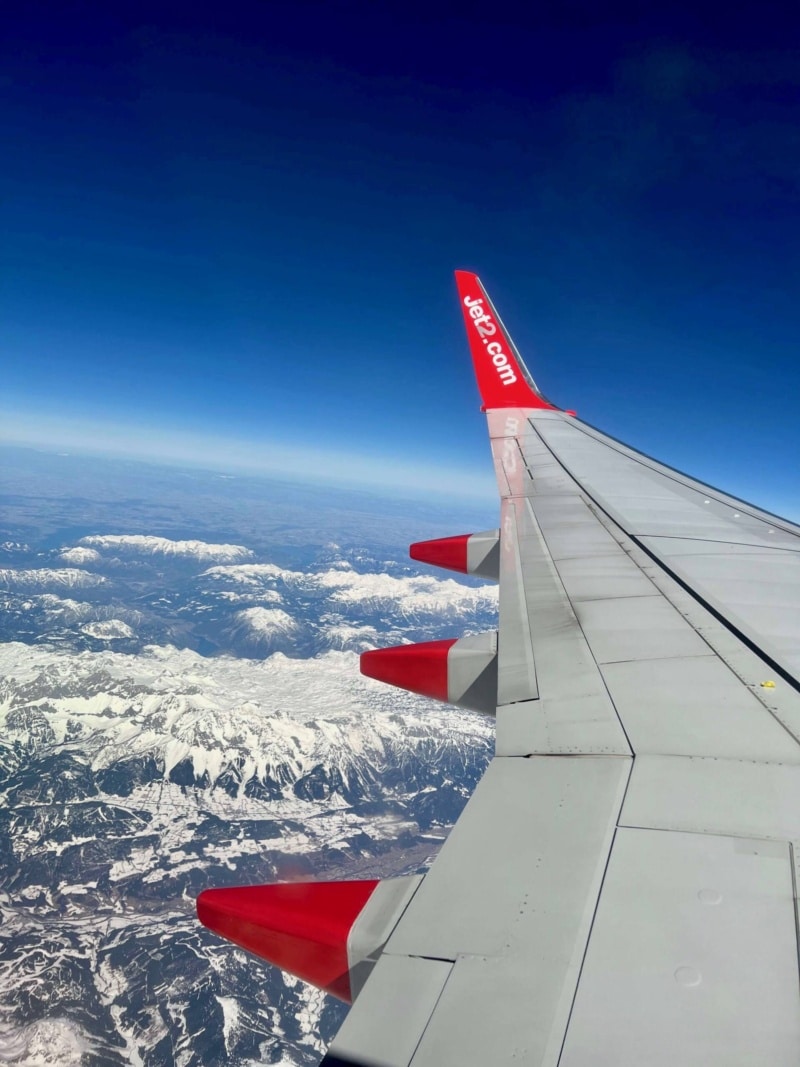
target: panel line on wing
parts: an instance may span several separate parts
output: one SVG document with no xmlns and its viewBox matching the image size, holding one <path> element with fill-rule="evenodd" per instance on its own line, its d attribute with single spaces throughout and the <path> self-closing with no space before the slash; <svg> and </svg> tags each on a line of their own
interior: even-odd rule
<svg viewBox="0 0 800 1067">
<path fill-rule="evenodd" d="M 800 679 L 797 678 L 765 649 L 745 633 L 729 618 L 709 601 L 694 587 L 686 581 L 635 535 L 630 537 L 638 547 L 664 570 L 683 590 L 689 594 L 720 623 L 733 634 L 749 649 L 755 653 L 762 659 L 785 681 L 800 694 Z"/>
<path fill-rule="evenodd" d="M 507 1063 L 527 1051 L 527 1062 L 543 1063 L 542 1053 L 551 1041 L 556 1054 L 573 1001 L 588 934 L 631 771 L 631 757 L 549 757 L 494 758 L 387 947 L 389 953 L 433 952 L 458 956 L 414 1059 L 414 1067 L 436 1067 L 444 1063 Z M 487 999 L 493 1008 L 487 1017 Z"/>
<path fill-rule="evenodd" d="M 541 651 L 540 687 L 541 714 L 546 719 L 550 716 L 550 730 L 560 727 L 561 742 L 555 746 L 559 751 L 631 753 L 630 742 L 593 650 L 563 583 L 544 532 L 535 512 L 533 499 L 524 502 L 526 524 L 522 539 L 527 551 L 524 563 L 528 609 L 532 616 L 531 628 L 534 644 Z"/>
<path fill-rule="evenodd" d="M 583 642 L 594 665 L 597 678 L 608 699 L 620 730 L 624 737 L 629 752 L 633 753 L 634 749 L 614 701 L 613 697 L 596 656 L 583 627 L 580 618 L 575 611 L 560 574 L 557 563 L 553 560 L 546 535 L 536 517 L 533 502 L 529 500 L 527 504 L 530 515 L 542 541 L 550 556 L 553 578 L 559 585 L 563 593 L 564 600 L 570 605 L 570 610 L 579 631 L 583 638 Z"/>
<path fill-rule="evenodd" d="M 754 655 L 719 626 L 713 618 L 696 618 L 702 606 L 673 583 L 657 560 L 652 561 L 624 531 L 576 483 L 574 493 L 532 494 L 527 503 L 536 515 L 559 578 L 572 604 L 625 737 L 633 750 L 662 754 L 737 757 L 756 751 L 761 760 L 798 761 L 797 735 L 788 724 L 800 715 L 800 708 L 787 703 L 790 693 L 753 687 L 753 674 L 759 680 L 768 677 L 769 668 L 754 659 L 745 678 L 741 655 Z M 524 736 L 520 724 L 512 720 L 510 734 L 502 717 L 498 721 L 498 753 Z M 526 450 L 547 464 L 560 461 L 537 435 L 538 447 L 532 449 L 534 437 L 526 440 Z M 610 547 L 604 556 L 594 556 L 592 526 L 604 527 Z M 669 679 L 647 700 L 650 672 Z M 541 708 L 546 711 L 549 688 L 540 676 Z M 587 742 L 592 736 L 576 716 L 575 731 Z M 675 675 L 669 676 L 669 664 L 674 664 Z"/>
<path fill-rule="evenodd" d="M 795 932 L 797 945 L 798 965 L 798 985 L 800 989 L 800 901 L 798 898 L 798 858 L 798 841 L 790 841 L 789 845 L 791 864 L 792 889 L 794 898 L 795 926 Z"/>
<path fill-rule="evenodd" d="M 775 518 L 735 499 L 721 495 L 702 483 L 677 474 L 642 455 L 627 455 L 597 435 L 587 434 L 579 424 L 564 421 L 543 423 L 532 417 L 531 424 L 553 453 L 587 493 L 604 500 L 603 509 L 630 535 L 664 535 L 688 532 L 699 539 L 706 535 L 720 541 L 750 538 L 750 543 L 767 547 L 781 546 L 797 552 L 800 548 L 800 527 Z"/>
<path fill-rule="evenodd" d="M 603 871 L 598 888 L 591 917 L 567 1019 L 561 1035 L 560 1042 L 556 1040 L 558 1035 L 553 1032 L 546 1051 L 551 1052 L 551 1046 L 558 1044 L 558 1053 L 555 1065 L 559 1067 L 574 1011 L 588 952 L 590 946 L 599 908 L 607 878 L 609 867 L 620 827 L 619 821 L 624 807 L 636 759 L 634 753 L 630 766 L 628 774 L 621 792 L 621 800 L 617 815 L 617 821 L 605 859 Z"/>
<path fill-rule="evenodd" d="M 529 422 L 538 431 L 536 424 L 548 422 L 568 425 L 570 430 L 580 432 L 593 442 L 607 448 L 618 455 L 679 485 L 696 491 L 707 490 L 723 506 L 737 509 L 753 518 L 765 521 L 786 533 L 800 537 L 800 526 L 784 518 L 695 478 L 624 443 L 578 419 L 558 420 L 551 418 L 544 420 L 541 416 L 530 413 Z M 543 438 L 548 449 L 561 461 L 549 443 Z M 575 475 L 568 471 L 575 480 Z"/>
<path fill-rule="evenodd" d="M 793 548 L 786 545 L 774 544 L 760 544 L 756 545 L 747 541 L 731 541 L 697 535 L 660 534 L 628 534 L 631 538 L 640 537 L 645 537 L 657 538 L 658 540 L 694 542 L 700 545 L 726 545 L 734 547 L 742 547 L 770 553 L 782 553 L 788 556 L 793 556 L 800 552 L 800 546 Z"/>
<path fill-rule="evenodd" d="M 453 971 L 452 961 L 405 955 L 394 955 L 384 952 L 378 960 L 356 1003 L 357 1007 L 348 1014 L 331 1046 L 323 1064 L 344 1063 L 350 1065 L 379 1064 L 383 1067 L 405 1067 L 412 1062 L 432 1016 Z M 384 1006 L 392 1002 L 398 1009 L 388 1014 Z"/>
<path fill-rule="evenodd" d="M 726 758 L 639 754 L 636 759 L 628 792 L 619 820 L 619 825 L 643 828 L 702 833 L 769 841 L 800 840 L 800 766 L 795 764 Z M 740 803 L 743 796 L 748 798 L 747 804 Z"/>
<path fill-rule="evenodd" d="M 628 546 L 621 540 L 620 546 L 633 563 L 645 574 L 655 587 L 705 640 L 723 665 L 795 743 L 800 743 L 800 704 L 794 687 L 780 691 L 773 688 L 765 689 L 757 683 L 767 677 L 772 666 L 763 651 L 742 639 L 727 618 L 719 618 L 711 606 L 705 604 L 692 586 L 688 585 L 635 537 L 623 534 Z M 616 522 L 597 505 L 595 513 L 598 521 L 610 529 L 618 529 Z"/>
<path fill-rule="evenodd" d="M 633 1067 L 644 1062 L 663 1067 L 679 1062 L 687 1065 L 724 1064 L 744 1067 L 753 1063 L 796 1065 L 800 1018 L 796 988 L 798 951 L 786 942 L 795 935 L 795 923 L 787 842 L 763 844 L 738 838 L 678 833 L 661 834 L 621 827 L 617 833 L 561 1059 L 561 1067 L 587 1067 L 598 1062 Z"/>
<path fill-rule="evenodd" d="M 594 907 L 575 985 L 566 1023 L 560 1035 L 551 1031 L 551 1037 L 547 1047 L 545 1060 L 548 1054 L 553 1055 L 554 1050 L 553 1046 L 557 1046 L 558 1050 L 555 1065 L 559 1067 L 563 1054 L 573 1016 L 578 995 L 595 926 L 611 859 L 619 830 L 618 824 L 613 833 L 609 850 L 605 858 L 605 863 L 598 892 L 594 903 Z M 630 780 L 630 775 L 623 791 L 623 802 Z"/>
<path fill-rule="evenodd" d="M 606 518 L 609 522 L 621 529 L 635 546 L 648 557 L 713 617 L 749 649 L 761 658 L 774 671 L 796 691 L 800 693 L 800 680 L 773 655 L 754 639 L 749 636 L 694 586 L 687 581 L 636 534 L 628 533 L 620 518 L 611 512 L 608 506 L 604 503 L 580 481 L 567 462 L 560 457 L 542 436 L 537 427 L 534 428 L 554 457 L 567 473 L 580 487 L 582 492 Z M 714 647 L 703 634 L 699 634 L 708 644 L 712 652 L 719 654 Z M 604 442 L 597 442 L 602 448 Z"/>
<path fill-rule="evenodd" d="M 499 619 L 498 642 L 498 679 L 497 706 L 537 699 L 539 695 L 532 637 L 525 588 L 525 576 L 520 555 L 519 532 L 515 499 L 502 500 L 501 505 Z"/>
</svg>

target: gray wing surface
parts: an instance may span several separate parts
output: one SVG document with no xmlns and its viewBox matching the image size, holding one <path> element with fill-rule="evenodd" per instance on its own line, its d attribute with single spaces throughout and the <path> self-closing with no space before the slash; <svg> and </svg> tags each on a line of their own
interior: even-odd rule
<svg viewBox="0 0 800 1067">
<path fill-rule="evenodd" d="M 435 862 L 406 907 L 324 1063 L 380 1067 L 498 1064 L 531 1065 L 796 1065 L 800 1060 L 800 991 L 796 878 L 800 833 L 800 528 L 686 477 L 549 406 L 493 408 L 483 389 L 501 501 L 496 755 Z"/>
</svg>

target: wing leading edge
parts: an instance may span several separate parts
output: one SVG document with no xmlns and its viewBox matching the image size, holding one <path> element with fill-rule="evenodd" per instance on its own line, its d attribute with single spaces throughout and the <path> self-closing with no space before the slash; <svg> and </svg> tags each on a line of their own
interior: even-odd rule
<svg viewBox="0 0 800 1067">
<path fill-rule="evenodd" d="M 496 756 L 426 877 L 385 891 L 348 960 L 361 961 L 356 1001 L 324 1063 L 357 1067 L 394 1067 L 492 1063 L 586 1065 L 796 1063 L 800 1049 L 800 1008 L 795 867 L 800 828 L 800 528 L 663 466 L 557 409 L 541 395 L 476 275 L 455 273 L 479 390 L 487 416 L 501 502 L 499 531 L 411 546 L 414 559 L 500 579 L 498 633 L 366 654 L 361 667 L 372 677 L 497 714 Z M 341 950 L 322 955 L 328 988 L 341 993 Z M 340 942 L 362 913 L 350 913 L 368 890 L 348 894 L 350 912 L 335 924 Z"/>
</svg>

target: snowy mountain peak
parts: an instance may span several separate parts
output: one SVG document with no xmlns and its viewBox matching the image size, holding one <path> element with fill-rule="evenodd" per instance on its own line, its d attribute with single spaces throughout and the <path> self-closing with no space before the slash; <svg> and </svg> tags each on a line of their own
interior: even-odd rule
<svg viewBox="0 0 800 1067">
<path fill-rule="evenodd" d="M 174 540 L 152 535 L 130 535 L 91 535 L 80 539 L 80 546 L 89 546 L 101 551 L 127 552 L 148 555 L 194 559 L 200 562 L 209 562 L 232 563 L 251 558 L 254 554 L 244 546 L 229 544 L 217 544 L 196 540 Z"/>
<path fill-rule="evenodd" d="M 118 619 L 92 621 L 81 627 L 82 632 L 96 639 L 106 641 L 129 639 L 134 637 L 134 632 L 128 624 Z"/>
<path fill-rule="evenodd" d="M 99 585 L 106 582 L 106 578 L 74 568 L 48 568 L 25 569 L 7 568 L 0 569 L 0 588 L 16 591 L 35 590 L 50 588 L 86 588 Z"/>
<path fill-rule="evenodd" d="M 80 546 L 64 549 L 59 553 L 59 557 L 62 561 L 80 566 L 99 562 L 102 558 L 100 553 L 95 549 Z"/>
</svg>

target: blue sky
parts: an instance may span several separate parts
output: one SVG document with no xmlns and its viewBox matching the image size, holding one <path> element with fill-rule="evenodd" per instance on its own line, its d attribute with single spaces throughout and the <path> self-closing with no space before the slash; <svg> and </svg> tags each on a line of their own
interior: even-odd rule
<svg viewBox="0 0 800 1067">
<path fill-rule="evenodd" d="M 118 15 L 107 5 L 31 5 L 7 20 L 0 44 L 0 121 L 5 132 L 0 194 L 3 223 L 0 317 L 4 388 L 0 411 L 4 439 L 297 472 L 298 476 L 445 489 L 493 502 L 491 466 L 452 278 L 453 268 L 477 269 L 540 385 L 552 400 L 645 452 L 768 507 L 800 518 L 798 397 L 800 101 L 795 57 L 783 45 L 794 31 L 778 7 L 739 5 L 714 24 L 697 5 L 685 11 L 566 5 L 519 15 L 504 7 L 355 3 L 234 3 L 209 16 L 163 5 Z"/>
</svg>

